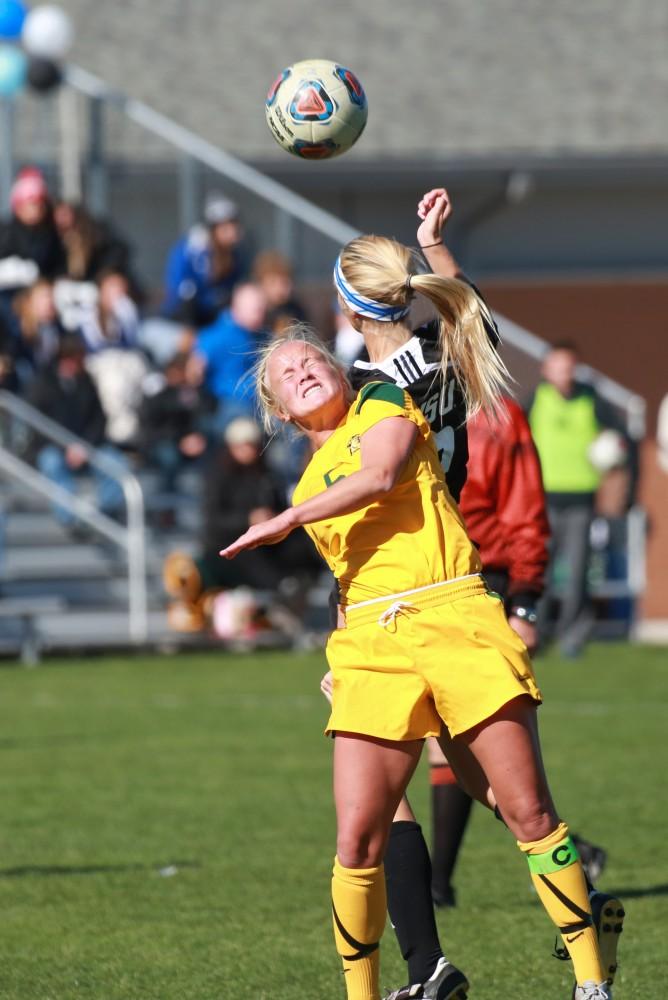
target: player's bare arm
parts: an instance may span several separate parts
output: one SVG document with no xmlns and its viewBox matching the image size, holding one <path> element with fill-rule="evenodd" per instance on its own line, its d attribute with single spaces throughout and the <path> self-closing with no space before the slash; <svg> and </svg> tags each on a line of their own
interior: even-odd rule
<svg viewBox="0 0 668 1000">
<path fill-rule="evenodd" d="M 417 231 L 417 240 L 433 273 L 445 278 L 457 278 L 462 270 L 448 248 L 442 241 L 444 228 L 453 211 L 452 203 L 445 188 L 436 188 L 425 193 L 418 204 L 417 213 L 421 221 Z"/>
<path fill-rule="evenodd" d="M 393 489 L 412 449 L 418 432 L 416 425 L 402 416 L 384 418 L 367 431 L 361 438 L 361 469 L 347 477 L 340 479 L 325 491 L 263 523 L 255 525 L 219 554 L 225 558 L 231 559 L 243 550 L 279 542 L 297 527 L 351 512 L 366 506 Z"/>
</svg>

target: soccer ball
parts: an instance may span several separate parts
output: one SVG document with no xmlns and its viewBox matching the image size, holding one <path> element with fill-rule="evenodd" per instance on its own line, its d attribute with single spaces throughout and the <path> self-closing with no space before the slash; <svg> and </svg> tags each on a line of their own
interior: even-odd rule
<svg viewBox="0 0 668 1000">
<path fill-rule="evenodd" d="M 368 109 L 365 93 L 358 79 L 349 69 L 329 60 L 315 59 L 298 62 L 283 70 L 270 88 L 266 101 L 266 118 L 274 138 L 285 150 L 302 159 L 327 159 L 344 153 L 356 142 L 366 125 Z"/>
<path fill-rule="evenodd" d="M 602 473 L 606 473 L 625 464 L 628 458 L 627 446 L 622 435 L 613 429 L 603 429 L 592 442 L 588 450 L 588 456 L 589 460 L 596 470 Z"/>
</svg>

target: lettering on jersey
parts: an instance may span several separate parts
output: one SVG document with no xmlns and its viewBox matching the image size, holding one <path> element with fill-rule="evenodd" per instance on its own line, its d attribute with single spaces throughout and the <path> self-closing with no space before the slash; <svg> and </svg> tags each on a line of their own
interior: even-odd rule
<svg viewBox="0 0 668 1000">
<path fill-rule="evenodd" d="M 435 434 L 435 437 L 439 460 L 445 473 L 449 471 L 455 448 L 455 434 L 453 426 L 445 426 Z"/>
<path fill-rule="evenodd" d="M 440 412 L 441 418 L 454 409 L 455 379 L 450 379 L 437 391 L 430 396 L 421 407 L 424 415 L 428 423 L 432 425 Z"/>
</svg>

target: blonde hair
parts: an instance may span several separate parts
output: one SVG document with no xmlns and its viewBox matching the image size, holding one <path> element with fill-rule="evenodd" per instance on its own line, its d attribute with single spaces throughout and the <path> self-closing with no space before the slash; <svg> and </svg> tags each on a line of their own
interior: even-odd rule
<svg viewBox="0 0 668 1000">
<path fill-rule="evenodd" d="M 510 376 L 505 365 L 488 337 L 483 320 L 480 301 L 474 290 L 465 282 L 458 279 L 441 277 L 430 273 L 417 273 L 422 264 L 411 250 L 392 239 L 370 235 L 353 239 L 340 253 L 339 264 L 344 277 L 357 293 L 384 304 L 400 307 L 409 305 L 415 291 L 430 300 L 438 313 L 441 370 L 444 378 L 450 363 L 463 395 L 468 417 L 482 410 L 492 415 L 500 409 L 502 396 L 509 393 Z"/>
<path fill-rule="evenodd" d="M 35 294 L 42 289 L 47 288 L 53 292 L 53 284 L 48 278 L 38 277 L 34 283 L 18 292 L 13 299 L 12 308 L 18 318 L 21 331 L 21 339 L 31 343 L 38 339 L 39 329 L 39 322 L 33 311 L 33 305 Z"/>
<path fill-rule="evenodd" d="M 310 326 L 304 323 L 296 323 L 291 325 L 267 344 L 259 353 L 253 372 L 261 420 L 266 433 L 270 434 L 275 430 L 274 419 L 279 408 L 277 398 L 268 382 L 268 363 L 275 352 L 288 343 L 302 343 L 315 349 L 338 375 L 341 381 L 346 402 L 352 402 L 354 394 L 345 369 L 333 353 Z"/>
</svg>

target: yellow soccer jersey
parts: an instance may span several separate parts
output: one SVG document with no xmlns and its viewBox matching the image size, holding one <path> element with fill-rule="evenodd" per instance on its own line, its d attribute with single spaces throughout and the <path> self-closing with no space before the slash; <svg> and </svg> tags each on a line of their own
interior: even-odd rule
<svg viewBox="0 0 668 1000">
<path fill-rule="evenodd" d="M 479 572 L 481 565 L 477 552 L 467 536 L 459 511 L 447 488 L 431 431 L 423 415 L 406 392 L 391 382 L 371 382 L 361 389 L 341 424 L 313 456 L 294 493 L 293 505 L 305 501 L 361 468 L 360 440 L 364 433 L 386 417 L 402 416 L 417 424 L 418 434 L 414 447 L 393 490 L 376 502 L 351 513 L 312 523 L 305 528 L 337 579 L 343 606 L 416 588 Z"/>
</svg>

